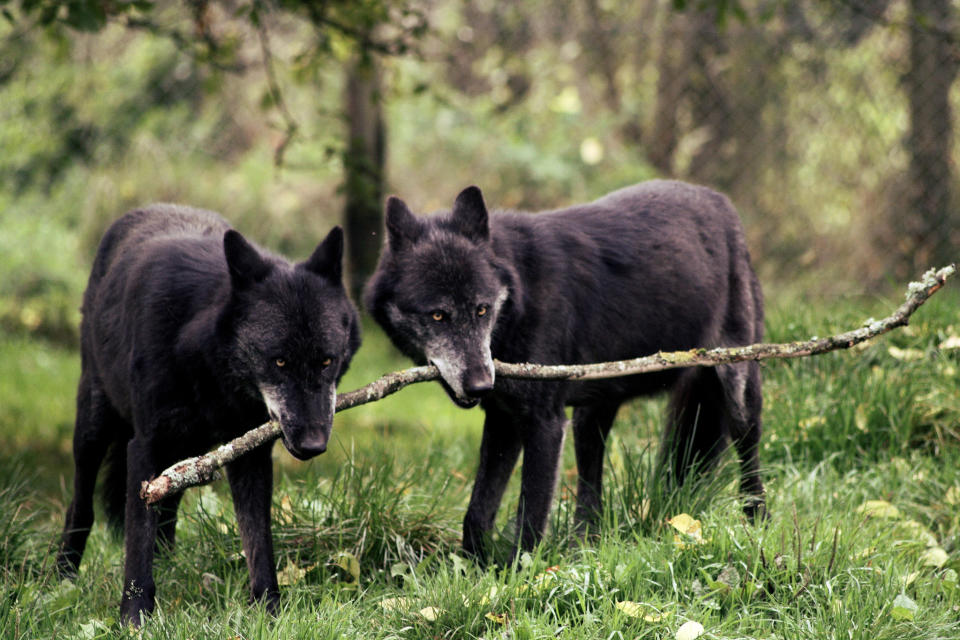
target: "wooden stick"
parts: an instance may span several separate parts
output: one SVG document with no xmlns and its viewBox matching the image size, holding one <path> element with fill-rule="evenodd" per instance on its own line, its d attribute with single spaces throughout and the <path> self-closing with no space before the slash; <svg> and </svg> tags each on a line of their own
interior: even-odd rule
<svg viewBox="0 0 960 640">
<path fill-rule="evenodd" d="M 905 302 L 890 315 L 880 320 L 869 319 L 862 327 L 829 337 L 786 343 L 700 349 L 675 352 L 662 352 L 630 360 L 582 365 L 549 365 L 495 362 L 496 375 L 507 378 L 539 380 L 585 380 L 609 378 L 693 366 L 714 366 L 753 360 L 780 359 L 810 356 L 847 348 L 907 324 L 911 315 L 956 272 L 955 264 L 938 270 L 930 269 L 920 281 L 909 284 Z M 280 436 L 280 425 L 271 421 L 254 429 L 207 454 L 184 460 L 168 468 L 152 481 L 143 483 L 140 495 L 148 504 L 153 504 L 170 494 L 214 480 L 217 469 L 247 452 Z M 433 365 L 412 368 L 388 374 L 361 388 L 338 396 L 336 406 L 337 412 L 381 399 L 411 384 L 438 379 L 440 374 Z"/>
</svg>

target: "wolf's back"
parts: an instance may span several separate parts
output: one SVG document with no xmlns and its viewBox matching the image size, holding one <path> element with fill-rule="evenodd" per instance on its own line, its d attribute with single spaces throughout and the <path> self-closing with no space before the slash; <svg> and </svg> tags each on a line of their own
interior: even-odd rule
<svg viewBox="0 0 960 640">
<path fill-rule="evenodd" d="M 209 234 L 214 233 L 221 234 L 231 227 L 222 217 L 215 212 L 172 204 L 158 203 L 130 211 L 113 222 L 104 234 L 99 244 L 84 297 L 84 312 L 92 302 L 100 282 L 114 263 L 128 252 L 135 251 L 147 239 L 169 234 L 188 233 Z"/>
</svg>

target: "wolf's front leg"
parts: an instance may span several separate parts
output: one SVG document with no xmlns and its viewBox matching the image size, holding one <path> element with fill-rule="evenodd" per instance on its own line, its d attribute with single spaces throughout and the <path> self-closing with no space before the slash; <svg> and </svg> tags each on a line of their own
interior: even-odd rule
<svg viewBox="0 0 960 640">
<path fill-rule="evenodd" d="M 494 525 L 496 513 L 521 449 L 520 431 L 511 415 L 499 408 L 489 406 L 486 410 L 478 470 L 469 505 L 463 522 L 463 547 L 466 552 L 478 558 L 482 564 L 487 558 L 486 542 Z"/>
<path fill-rule="evenodd" d="M 153 612 L 155 601 L 155 585 L 152 571 L 158 520 L 157 511 L 146 505 L 139 495 L 141 483 L 154 475 L 156 466 L 150 442 L 141 436 L 135 436 L 127 445 L 127 488 L 124 529 L 125 539 L 125 564 L 123 593 L 121 603 L 121 622 L 139 627 L 142 623 L 142 618 Z"/>
<path fill-rule="evenodd" d="M 270 524 L 272 485 L 272 464 L 270 454 L 272 446 L 272 441 L 255 449 L 227 465 L 227 472 L 243 547 L 246 557 L 251 583 L 251 601 L 263 601 L 271 613 L 279 606 L 279 592 L 275 567 Z"/>
<path fill-rule="evenodd" d="M 575 520 L 580 533 L 585 536 L 599 521 L 602 511 L 602 480 L 605 446 L 606 440 L 620 405 L 616 402 L 598 403 L 575 407 L 573 413 L 573 426 L 574 444 L 578 473 L 577 501 Z"/>
<path fill-rule="evenodd" d="M 523 433 L 523 443 L 524 451 L 521 481 L 521 493 L 517 517 L 517 525 L 519 540 L 519 548 L 527 551 L 532 549 L 542 538 L 549 514 L 557 479 L 567 420 L 561 407 L 559 411 L 552 414 L 537 415 L 532 417 L 525 427 Z"/>
<path fill-rule="evenodd" d="M 97 474 L 110 444 L 111 427 L 115 428 L 115 413 L 109 407 L 101 391 L 94 386 L 90 372 L 85 370 L 81 376 L 77 397 L 77 408 L 73 447 L 75 465 L 74 496 L 66 515 L 59 553 L 56 562 L 60 578 L 72 578 L 76 576 L 94 517 L 94 497 Z"/>
</svg>

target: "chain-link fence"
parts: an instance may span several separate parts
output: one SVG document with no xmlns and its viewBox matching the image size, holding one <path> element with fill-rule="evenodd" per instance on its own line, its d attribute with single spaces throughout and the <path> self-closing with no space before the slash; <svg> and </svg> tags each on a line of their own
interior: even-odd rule
<svg viewBox="0 0 960 640">
<path fill-rule="evenodd" d="M 660 174 L 708 184 L 729 193 L 745 217 L 755 254 L 781 276 L 795 269 L 857 271 L 864 281 L 911 277 L 927 267 L 953 260 L 960 242 L 954 117 L 959 49 L 957 38 L 957 3 L 947 0 L 763 0 L 736 2 L 654 0 L 638 3 L 551 0 L 507 8 L 484 0 L 472 0 L 463 4 L 455 34 L 462 42 L 443 51 L 447 82 L 472 96 L 487 95 L 504 110 L 528 107 L 539 87 L 553 82 L 558 99 L 571 84 L 589 123 L 577 131 L 593 128 L 607 147 L 630 147 Z"/>
</svg>

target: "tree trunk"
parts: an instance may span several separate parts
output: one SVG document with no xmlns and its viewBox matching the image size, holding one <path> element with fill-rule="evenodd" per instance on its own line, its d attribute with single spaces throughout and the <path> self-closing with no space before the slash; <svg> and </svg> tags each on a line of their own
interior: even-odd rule
<svg viewBox="0 0 960 640">
<path fill-rule="evenodd" d="M 592 65 L 604 80 L 604 92 L 603 97 L 606 107 L 614 114 L 621 112 L 621 100 L 616 78 L 616 74 L 619 62 L 615 49 L 614 38 L 608 16 L 605 16 L 598 0 L 587 0 L 585 4 L 588 21 L 584 34 L 584 42 L 589 43 L 586 51 L 592 59 Z"/>
<path fill-rule="evenodd" d="M 720 62 L 731 59 L 728 27 L 719 26 L 714 10 L 697 12 L 692 18 L 691 65 L 688 92 L 691 105 L 691 114 L 694 128 L 703 132 L 705 138 L 692 155 L 686 175 L 694 181 L 713 186 L 724 192 L 729 192 L 734 184 L 734 173 L 740 169 L 731 162 L 732 146 L 736 136 L 736 97 L 728 87 L 731 73 L 724 70 Z M 759 93 L 752 98 L 760 102 L 765 97 Z M 759 130 L 760 123 L 751 123 L 751 129 Z"/>
<path fill-rule="evenodd" d="M 904 79 L 909 105 L 910 128 L 904 143 L 909 154 L 907 208 L 900 222 L 901 248 L 905 255 L 905 268 L 910 269 L 929 261 L 955 259 L 958 245 L 957 230 L 960 219 L 951 212 L 953 173 L 951 154 L 953 131 L 949 92 L 958 70 L 954 52 L 954 16 L 950 0 L 910 0 L 910 70 Z"/>
<path fill-rule="evenodd" d="M 687 88 L 691 54 L 688 39 L 690 31 L 689 18 L 682 13 L 670 10 L 664 19 L 660 41 L 660 48 L 657 64 L 658 73 L 656 103 L 650 134 L 645 137 L 647 155 L 652 165 L 663 175 L 669 177 L 674 175 L 674 156 L 679 138 L 677 116 L 678 106 Z"/>
<path fill-rule="evenodd" d="M 345 200 L 344 223 L 347 242 L 348 275 L 349 287 L 355 300 L 359 300 L 363 285 L 374 271 L 382 243 L 381 239 L 385 165 L 385 129 L 382 106 L 381 79 L 375 60 L 368 55 L 360 55 L 348 66 L 345 97 L 346 118 L 348 125 L 348 142 L 344 157 L 344 186 Z"/>
</svg>

